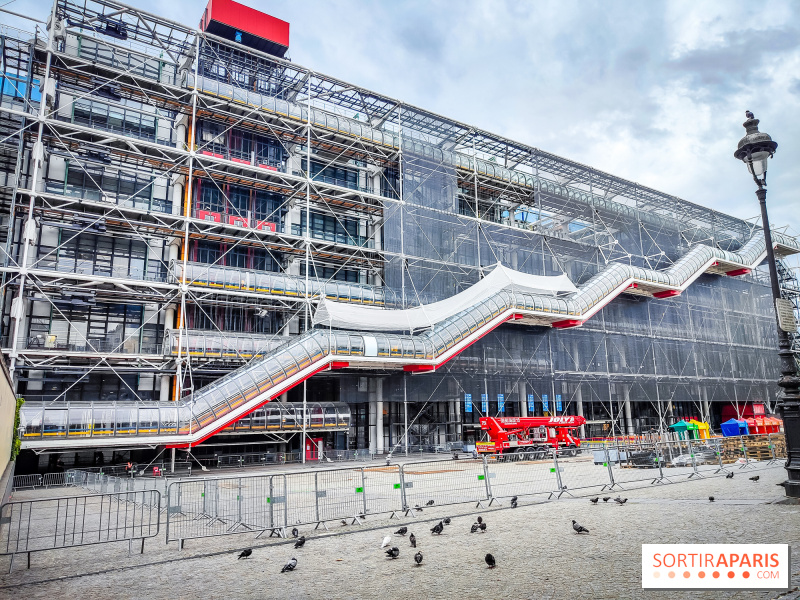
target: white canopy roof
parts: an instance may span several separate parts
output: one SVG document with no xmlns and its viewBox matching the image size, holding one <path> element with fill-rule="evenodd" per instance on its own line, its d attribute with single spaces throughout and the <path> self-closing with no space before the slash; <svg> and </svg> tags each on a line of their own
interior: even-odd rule
<svg viewBox="0 0 800 600">
<path fill-rule="evenodd" d="M 550 295 L 554 296 L 560 292 L 575 293 L 577 289 L 565 274 L 557 276 L 536 276 L 512 270 L 498 263 L 486 277 L 467 289 L 445 300 L 404 310 L 395 310 L 349 304 L 323 299 L 319 304 L 312 318 L 313 323 L 339 328 L 378 331 L 395 331 L 427 328 L 450 317 L 504 289 L 530 293 Z"/>
</svg>

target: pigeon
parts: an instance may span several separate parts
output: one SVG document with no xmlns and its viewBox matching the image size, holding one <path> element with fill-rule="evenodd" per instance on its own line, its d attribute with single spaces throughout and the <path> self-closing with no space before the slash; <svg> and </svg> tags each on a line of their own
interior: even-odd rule
<svg viewBox="0 0 800 600">
<path fill-rule="evenodd" d="M 714 496 L 709 496 L 709 498 L 708 498 L 710 502 L 714 502 L 715 500 Z"/>
<path fill-rule="evenodd" d="M 623 499 L 622 499 L 619 497 L 618 497 L 614 499 L 615 502 L 621 505 L 625 504 L 626 503 L 628 499 L 627 498 Z"/>
<path fill-rule="evenodd" d="M 433 499 L 432 499 L 427 502 L 426 502 L 425 506 L 433 506 L 435 502 L 434 501 Z"/>
<path fill-rule="evenodd" d="M 752 481 L 757 482 L 760 478 L 761 477 L 757 475 L 749 478 Z"/>
<path fill-rule="evenodd" d="M 296 538 L 297 538 L 299 534 L 299 530 L 295 527 L 296 528 L 293 528 L 291 532 L 293 537 Z"/>
<path fill-rule="evenodd" d="M 409 538 L 410 543 L 412 548 L 416 548 L 416 538 L 413 533 L 412 533 Z"/>
<path fill-rule="evenodd" d="M 496 564 L 496 561 L 493 555 L 489 553 L 488 552 L 485 556 L 485 561 L 488 566 L 488 568 L 495 568 Z"/>
<path fill-rule="evenodd" d="M 282 573 L 289 571 L 293 571 L 296 567 L 297 563 L 297 559 L 293 557 L 282 569 L 281 572 Z"/>
<path fill-rule="evenodd" d="M 579 524 L 574 520 L 572 520 L 572 526 L 575 532 L 579 534 L 582 533 L 589 533 L 589 530 L 585 528 Z"/>
<path fill-rule="evenodd" d="M 479 524 L 479 529 L 480 527 L 481 532 L 485 532 L 487 527 L 486 523 L 485 522 Z"/>
<path fill-rule="evenodd" d="M 481 516 L 478 516 L 477 519 L 477 523 L 479 523 L 479 524 L 483 522 L 483 520 Z"/>
<path fill-rule="evenodd" d="M 341 521 L 341 522 L 343 526 L 347 526 L 348 524 L 346 520 L 344 519 L 342 520 Z"/>
<path fill-rule="evenodd" d="M 603 497 L 603 501 L 606 502 L 608 502 L 610 499 L 610 497 Z"/>
<path fill-rule="evenodd" d="M 395 532 L 396 535 L 406 535 L 408 528 L 404 526 Z"/>
<path fill-rule="evenodd" d="M 591 503 L 596 504 L 598 503 L 599 499 L 598 497 L 594 497 L 596 498 L 591 498 L 590 501 Z"/>
<path fill-rule="evenodd" d="M 440 522 L 431 529 L 432 534 L 434 533 L 438 535 L 440 535 L 442 532 L 444 528 L 443 522 L 440 521 Z"/>
<path fill-rule="evenodd" d="M 239 554 L 237 561 L 238 560 L 244 558 L 249 558 L 252 554 L 253 550 L 249 548 L 244 550 Z"/>
<path fill-rule="evenodd" d="M 751 111 L 747 110 L 746 113 L 746 118 L 751 119 L 755 118 L 753 113 Z"/>
<path fill-rule="evenodd" d="M 451 523 L 451 519 L 450 517 L 446 517 L 443 521 L 444 525 L 450 525 Z"/>
<path fill-rule="evenodd" d="M 473 533 L 477 532 L 479 528 L 479 524 L 478 523 L 474 523 L 471 527 L 471 533 Z"/>
<path fill-rule="evenodd" d="M 294 545 L 295 549 L 300 548 L 304 546 L 306 540 L 305 536 L 302 536 L 296 541 Z"/>
<path fill-rule="evenodd" d="M 421 552 L 417 552 L 414 557 L 415 562 L 417 566 L 420 566 L 422 562 L 423 558 L 423 556 Z"/>
<path fill-rule="evenodd" d="M 388 550 L 386 550 L 386 554 L 389 558 L 394 559 L 398 557 L 400 552 L 398 547 L 393 547 Z"/>
<path fill-rule="evenodd" d="M 727 479 L 730 479 L 734 477 L 734 473 L 733 472 L 729 472 L 726 476 Z"/>
<path fill-rule="evenodd" d="M 385 548 L 387 546 L 391 543 L 391 537 L 389 536 L 387 536 L 383 538 L 383 543 L 382 541 L 381 549 Z"/>
<path fill-rule="evenodd" d="M 415 510 L 419 512 L 421 512 L 424 510 L 418 505 L 419 504 L 415 505 Z"/>
<path fill-rule="evenodd" d="M 510 499 L 511 508 L 517 508 L 518 499 L 517 496 L 515 496 Z"/>
</svg>

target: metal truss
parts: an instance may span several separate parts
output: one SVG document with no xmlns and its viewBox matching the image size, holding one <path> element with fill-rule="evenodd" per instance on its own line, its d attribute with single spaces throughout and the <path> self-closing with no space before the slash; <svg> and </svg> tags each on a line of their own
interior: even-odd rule
<svg viewBox="0 0 800 600">
<path fill-rule="evenodd" d="M 459 288 L 475 282 L 487 267 L 499 261 L 524 271 L 567 271 L 576 283 L 583 283 L 609 263 L 618 262 L 655 269 L 669 267 L 683 250 L 700 243 L 735 252 L 752 235 L 755 225 L 485 131 L 112 0 L 55 0 L 46 45 L 1 37 L 5 71 L 40 81 L 41 101 L 33 101 L 29 84 L 20 101 L 0 106 L 0 171 L 8 174 L 0 188 L 9 217 L 2 267 L 3 308 L 14 327 L 5 345 L 13 370 L 35 371 L 80 364 L 84 372 L 122 373 L 131 368 L 173 377 L 169 392 L 175 400 L 194 389 L 194 374 L 217 374 L 255 359 L 288 334 L 308 329 L 311 306 L 321 298 L 312 294 L 309 282 L 329 283 L 344 270 L 356 270 L 378 288 L 399 272 L 399 306 L 421 304 L 441 298 L 441 280 Z M 20 331 L 31 317 L 25 305 L 32 293 L 58 311 L 58 297 L 66 290 L 91 294 L 98 302 L 156 305 L 148 318 L 166 330 L 162 354 L 109 352 L 91 346 L 79 353 L 31 346 Z M 211 289 L 186 276 L 191 247 L 211 241 L 226 249 L 208 265 L 221 267 L 237 251 L 260 251 L 273 258 L 280 273 L 306 279 L 303 294 L 293 298 L 239 289 Z M 53 267 L 61 249 L 83 234 L 96 235 L 100 227 L 105 235 L 133 241 L 162 250 L 149 259 L 165 276 L 155 281 L 111 274 L 68 272 Z M 214 334 L 234 340 L 238 335 L 223 330 L 209 314 L 214 306 L 256 309 L 280 314 L 284 324 L 245 352 L 236 346 L 229 357 L 187 354 L 185 340 L 200 335 L 188 323 L 189 307 L 208 318 Z M 305 214 L 305 228 L 262 229 L 202 218 L 197 209 L 197 183 L 214 188 L 225 205 L 234 207 L 226 216 L 252 221 L 231 198 L 232 186 L 280 195 L 284 203 L 264 219 L 289 220 Z M 241 129 L 277 142 L 287 163 L 280 168 L 266 168 L 255 159 L 217 152 L 215 137 L 234 136 Z M 154 119 L 156 132 L 146 135 L 109 123 L 82 123 L 74 114 L 86 102 L 99 112 L 127 111 L 140 121 Z M 344 231 L 348 222 L 359 222 L 358 238 L 314 236 L 311 214 L 327 217 Z M 30 250 L 44 227 L 64 232 L 57 245 L 36 255 Z M 58 165 L 83 177 L 86 188 L 57 186 Z M 136 180 L 134 189 L 109 193 L 105 172 Z M 612 430 L 619 429 L 620 410 L 610 401 L 612 380 L 628 380 L 606 368 Z M 358 174 L 351 185 L 325 175 L 326 170 L 346 167 Z M 586 377 L 588 372 L 551 369 L 551 377 Z M 168 190 L 157 208 L 153 190 L 157 182 Z M 200 127 L 214 125 L 215 138 L 200 140 Z M 449 222 L 466 234 L 443 239 Z M 655 398 L 660 417 L 666 418 L 665 398 Z M 681 382 L 689 364 L 673 365 Z M 513 367 L 524 379 L 527 365 Z M 419 234 L 410 248 L 410 229 Z M 704 380 L 695 368 L 691 381 Z M 431 203 L 433 196 L 453 202 Z"/>
</svg>

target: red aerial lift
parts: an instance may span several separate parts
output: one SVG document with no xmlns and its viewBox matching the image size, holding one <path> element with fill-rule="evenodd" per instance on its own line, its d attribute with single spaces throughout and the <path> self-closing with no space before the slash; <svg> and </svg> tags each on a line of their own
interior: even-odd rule
<svg viewBox="0 0 800 600">
<path fill-rule="evenodd" d="M 574 456 L 578 453 L 581 442 L 574 430 L 587 422 L 583 416 L 566 416 L 536 417 L 480 417 L 481 430 L 487 432 L 491 442 L 476 442 L 476 450 L 481 453 L 527 452 L 534 451 L 542 452 L 555 448 Z"/>
</svg>

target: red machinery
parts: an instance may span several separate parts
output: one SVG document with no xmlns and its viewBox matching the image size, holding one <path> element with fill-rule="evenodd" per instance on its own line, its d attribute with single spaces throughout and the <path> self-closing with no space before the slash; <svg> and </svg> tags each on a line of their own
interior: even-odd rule
<svg viewBox="0 0 800 600">
<path fill-rule="evenodd" d="M 551 417 L 480 417 L 481 430 L 487 432 L 491 442 L 476 442 L 476 451 L 483 453 L 523 452 L 533 450 L 546 450 L 550 448 L 563 448 L 573 455 L 577 454 L 581 442 L 574 430 L 587 422 L 583 416 L 553 416 Z"/>
</svg>

